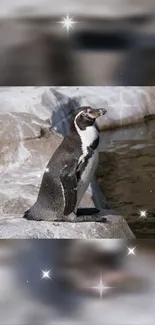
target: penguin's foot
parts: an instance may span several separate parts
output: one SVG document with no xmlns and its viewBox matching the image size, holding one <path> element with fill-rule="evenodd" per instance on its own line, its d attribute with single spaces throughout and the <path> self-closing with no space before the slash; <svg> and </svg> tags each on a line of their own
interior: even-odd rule
<svg viewBox="0 0 155 325">
<path fill-rule="evenodd" d="M 77 216 L 81 216 L 85 215 L 85 216 L 89 215 L 90 216 L 96 214 L 100 212 L 100 210 L 96 208 L 78 208 L 76 214 Z"/>
<path fill-rule="evenodd" d="M 76 215 L 74 212 L 69 215 L 65 217 L 65 221 L 68 222 L 78 223 L 79 222 L 102 222 L 102 223 L 107 221 L 107 219 L 106 218 L 102 216 L 98 216 L 97 214 L 89 215 Z M 62 221 L 64 221 L 63 219 Z"/>
</svg>

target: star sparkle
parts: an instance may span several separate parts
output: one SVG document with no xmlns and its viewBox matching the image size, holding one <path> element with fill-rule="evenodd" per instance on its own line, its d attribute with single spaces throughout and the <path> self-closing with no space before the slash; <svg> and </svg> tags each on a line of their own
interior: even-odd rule
<svg viewBox="0 0 155 325">
<path fill-rule="evenodd" d="M 49 168 L 47 168 L 46 167 L 45 172 L 49 172 Z"/>
<path fill-rule="evenodd" d="M 145 210 L 140 210 L 140 214 L 139 218 L 147 218 L 147 210 L 143 211 Z"/>
<path fill-rule="evenodd" d="M 62 28 L 66 28 L 68 34 L 70 28 L 73 28 L 73 25 L 77 23 L 77 22 L 73 20 L 73 16 L 71 19 L 69 16 L 69 15 L 68 13 L 66 17 L 63 17 L 62 21 L 58 22 L 61 24 L 62 24 Z"/>
<path fill-rule="evenodd" d="M 51 280 L 50 274 L 51 270 L 46 271 L 42 270 L 42 278 L 41 279 L 47 278 Z"/>
<path fill-rule="evenodd" d="M 126 255 L 135 255 L 135 248 L 137 247 L 131 247 L 133 248 L 127 247 L 128 249 L 128 254 Z"/>
<path fill-rule="evenodd" d="M 135 108 L 139 108 L 139 105 L 135 103 L 131 104 L 126 101 L 126 97 L 125 95 L 126 91 L 124 86 L 121 86 L 117 88 L 119 88 L 119 92 L 117 98 L 116 97 L 116 102 L 118 106 L 118 116 L 120 123 L 121 127 L 122 125 L 122 121 L 125 117 L 127 109 L 128 110 L 130 110 L 131 106 Z M 105 101 L 104 106 L 104 107 L 111 110 L 114 107 L 113 104 L 107 103 Z M 129 133 L 125 132 L 126 135 Z"/>
<path fill-rule="evenodd" d="M 103 277 L 101 273 L 100 276 L 100 277 L 98 285 L 91 287 L 89 288 L 92 289 L 93 289 L 99 292 L 100 298 L 101 300 L 103 296 L 103 294 L 108 290 L 112 288 L 107 286 L 103 283 Z"/>
</svg>

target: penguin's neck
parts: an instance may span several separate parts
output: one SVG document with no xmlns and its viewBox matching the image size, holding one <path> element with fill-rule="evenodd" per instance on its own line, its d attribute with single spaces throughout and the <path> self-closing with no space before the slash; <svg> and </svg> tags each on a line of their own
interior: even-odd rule
<svg viewBox="0 0 155 325">
<path fill-rule="evenodd" d="M 77 124 L 75 122 L 75 126 L 76 132 L 77 134 L 81 143 L 82 151 L 83 155 L 82 153 L 83 159 L 86 155 L 87 156 L 89 148 L 93 149 L 93 150 L 97 149 L 99 142 L 99 132 L 95 126 L 96 125 L 89 126 L 84 129 L 86 130 L 81 130 Z"/>
<path fill-rule="evenodd" d="M 91 146 L 94 142 L 94 141 L 98 139 L 99 135 L 99 133 L 95 126 L 88 126 L 85 130 L 81 130 L 81 129 L 77 127 L 77 132 L 80 138 L 82 145 L 82 146 L 86 148 Z"/>
</svg>

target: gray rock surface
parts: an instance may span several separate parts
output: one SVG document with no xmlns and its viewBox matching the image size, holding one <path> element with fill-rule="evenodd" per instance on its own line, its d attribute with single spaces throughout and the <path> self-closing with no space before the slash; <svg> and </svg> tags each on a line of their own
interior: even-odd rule
<svg viewBox="0 0 155 325">
<path fill-rule="evenodd" d="M 134 238 L 134 237 L 126 222 L 122 216 L 112 215 L 108 215 L 107 218 L 108 223 L 83 222 L 81 223 L 44 222 L 28 221 L 21 219 L 21 215 L 14 216 L 7 215 L 0 219 L 0 238 L 23 238 L 21 239 L 34 238 L 41 239 L 46 238 L 50 238 L 79 239 L 90 239 L 113 238 Z"/>
<path fill-rule="evenodd" d="M 56 127 L 56 130 L 61 133 L 67 131 L 64 127 L 64 115 L 65 117 L 65 124 L 67 125 L 66 119 L 69 118 L 70 110 L 80 106 L 91 106 L 95 108 L 99 107 L 103 107 L 107 109 L 107 114 L 97 120 L 97 124 L 101 130 L 111 129 L 115 129 L 117 127 L 122 127 L 125 125 L 129 125 L 144 121 L 146 116 L 150 115 L 155 114 L 155 87 L 56 87 L 58 88 L 51 87 L 45 91 L 43 98 L 48 107 L 50 101 L 50 103 L 56 104 L 55 108 L 54 113 L 51 118 L 51 122 L 54 127 Z"/>
</svg>

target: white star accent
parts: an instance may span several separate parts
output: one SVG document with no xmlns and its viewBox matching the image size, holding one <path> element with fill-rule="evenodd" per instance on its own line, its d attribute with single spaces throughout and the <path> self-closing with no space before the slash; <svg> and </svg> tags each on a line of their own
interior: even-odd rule
<svg viewBox="0 0 155 325">
<path fill-rule="evenodd" d="M 67 29 L 67 34 L 69 30 L 69 29 L 74 27 L 72 26 L 77 22 L 73 21 L 73 18 L 70 18 L 69 15 L 68 13 L 65 19 L 64 17 L 62 21 L 59 22 L 64 26 L 62 27 Z"/>
<path fill-rule="evenodd" d="M 49 168 L 47 168 L 46 167 L 45 172 L 49 172 Z"/>
<path fill-rule="evenodd" d="M 147 218 L 147 210 L 145 211 L 141 211 L 140 209 L 140 214 L 139 218 Z"/>
<path fill-rule="evenodd" d="M 119 86 L 121 87 L 117 87 L 119 88 L 119 92 L 117 97 L 116 100 L 118 108 L 119 116 L 120 125 L 122 126 L 122 120 L 125 115 L 122 113 L 126 113 L 126 110 L 128 110 L 132 107 L 137 108 L 139 108 L 139 105 L 135 103 L 134 105 L 134 103 L 128 104 L 124 98 L 125 92 L 125 87 L 123 86 Z M 107 107 L 107 111 L 112 108 L 112 110 L 114 106 L 111 104 L 109 104 L 105 103 L 104 105 L 103 103 L 105 110 Z M 124 133 L 127 134 L 127 133 L 128 132 Z M 128 92 L 127 93 L 128 95 Z"/>
<path fill-rule="evenodd" d="M 42 270 L 42 278 L 40 279 L 46 278 L 51 279 L 50 276 L 50 272 L 51 270 L 46 271 Z"/>
<path fill-rule="evenodd" d="M 137 247 L 129 248 L 131 247 L 127 247 L 128 249 L 128 254 L 126 255 L 135 255 L 135 248 Z"/>
<path fill-rule="evenodd" d="M 103 283 L 102 273 L 100 276 L 100 280 L 98 285 L 96 286 L 90 287 L 90 289 L 93 289 L 99 291 L 100 297 L 101 300 L 103 296 L 103 293 L 112 288 L 107 286 Z"/>
</svg>

